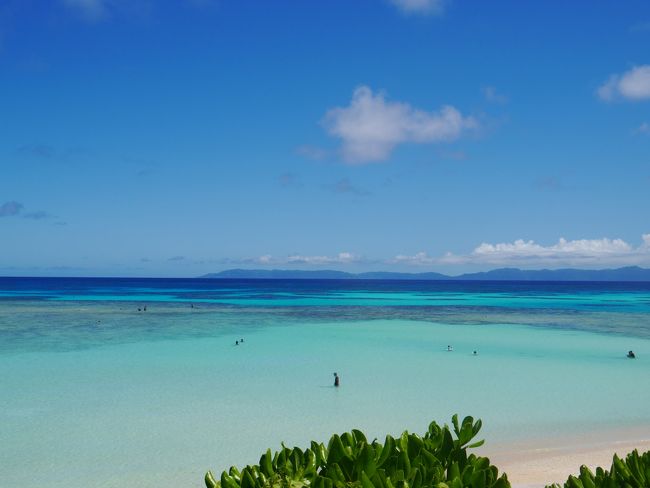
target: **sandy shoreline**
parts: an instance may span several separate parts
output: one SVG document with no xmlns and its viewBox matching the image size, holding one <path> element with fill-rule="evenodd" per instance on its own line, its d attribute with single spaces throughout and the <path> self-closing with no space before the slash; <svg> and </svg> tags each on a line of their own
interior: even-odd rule
<svg viewBox="0 0 650 488">
<path fill-rule="evenodd" d="M 521 488 L 543 487 L 552 483 L 563 484 L 570 474 L 579 473 L 579 467 L 584 464 L 593 469 L 598 466 L 610 469 L 614 452 L 622 457 L 636 448 L 640 453 L 650 450 L 650 425 L 631 428 L 597 431 L 589 433 L 552 439 L 534 440 L 506 445 L 488 446 L 480 453 L 489 457 L 501 472 L 506 472 L 513 486 Z"/>
</svg>

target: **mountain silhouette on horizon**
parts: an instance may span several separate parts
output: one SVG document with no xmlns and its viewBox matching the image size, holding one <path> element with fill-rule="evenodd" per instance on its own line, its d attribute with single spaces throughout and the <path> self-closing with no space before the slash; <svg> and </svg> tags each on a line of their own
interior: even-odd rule
<svg viewBox="0 0 650 488">
<path fill-rule="evenodd" d="M 501 268 L 483 272 L 467 273 L 456 276 L 452 276 L 434 272 L 412 273 L 379 271 L 355 273 L 333 270 L 236 269 L 230 269 L 214 273 L 210 273 L 200 276 L 200 278 L 215 279 L 323 279 L 346 280 L 403 280 L 460 281 L 621 281 L 650 282 L 650 269 L 642 268 L 638 266 L 630 266 L 612 269 L 589 270 L 569 268 L 552 270 L 548 269 L 534 270 L 527 270 L 516 268 Z"/>
</svg>

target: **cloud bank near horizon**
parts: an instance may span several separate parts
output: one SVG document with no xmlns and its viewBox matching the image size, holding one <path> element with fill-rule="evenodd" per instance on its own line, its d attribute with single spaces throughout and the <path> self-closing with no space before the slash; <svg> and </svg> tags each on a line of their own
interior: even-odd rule
<svg viewBox="0 0 650 488">
<path fill-rule="evenodd" d="M 445 267 L 462 265 L 485 266 L 544 267 L 598 267 L 642 265 L 650 265 L 650 233 L 641 235 L 642 240 L 638 246 L 634 246 L 621 239 L 602 238 L 569 240 L 561 238 L 554 244 L 544 246 L 534 241 L 519 239 L 512 242 L 498 243 L 481 243 L 468 254 L 456 254 L 449 252 L 440 257 L 432 256 L 423 251 L 411 255 L 399 254 L 390 259 L 372 259 L 350 252 L 341 252 L 336 255 L 314 255 L 292 254 L 285 257 L 276 257 L 268 254 L 257 257 L 238 260 L 226 260 L 231 264 L 242 264 L 267 266 L 298 265 L 303 266 L 367 264 L 400 265 L 416 267 Z"/>
<path fill-rule="evenodd" d="M 444 265 L 490 265 L 528 267 L 540 266 L 553 267 L 569 266 L 576 267 L 643 265 L 650 264 L 650 234 L 643 234 L 641 244 L 635 247 L 621 239 L 611 239 L 607 238 L 568 240 L 560 238 L 557 243 L 546 246 L 539 244 L 532 240 L 519 239 L 509 243 L 483 243 L 476 247 L 471 253 L 463 255 L 449 252 L 438 258 L 429 256 L 426 252 L 420 252 L 413 255 L 398 255 L 391 261 L 395 263 L 419 266 Z"/>
</svg>

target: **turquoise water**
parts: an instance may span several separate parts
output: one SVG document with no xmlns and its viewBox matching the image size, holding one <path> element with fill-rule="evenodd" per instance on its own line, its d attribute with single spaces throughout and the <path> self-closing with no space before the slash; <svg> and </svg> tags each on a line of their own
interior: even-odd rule
<svg viewBox="0 0 650 488">
<path fill-rule="evenodd" d="M 312 439 L 326 440 L 331 433 L 356 428 L 366 429 L 372 438 L 407 429 L 422 432 L 431 420 L 448 421 L 454 412 L 483 418 L 488 444 L 639 425 L 650 425 L 650 285 L 607 285 L 509 284 L 469 285 L 364 283 L 200 283 L 82 282 L 57 282 L 2 282 L 0 305 L 0 486 L 101 487 L 201 487 L 204 472 L 254 462 L 267 447 L 278 447 L 280 442 L 304 446 Z M 332 371 L 341 374 L 341 388 L 332 388 Z M 630 348 L 638 354 L 634 361 L 624 358 Z"/>
</svg>

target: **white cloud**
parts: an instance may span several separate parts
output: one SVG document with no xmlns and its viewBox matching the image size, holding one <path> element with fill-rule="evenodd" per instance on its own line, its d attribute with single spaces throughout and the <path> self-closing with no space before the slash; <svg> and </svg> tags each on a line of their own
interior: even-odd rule
<svg viewBox="0 0 650 488">
<path fill-rule="evenodd" d="M 465 130 L 475 128 L 479 125 L 473 117 L 464 117 L 455 107 L 445 105 L 437 112 L 429 112 L 413 108 L 407 103 L 386 101 L 383 92 L 374 94 L 368 86 L 359 86 L 354 92 L 349 106 L 333 108 L 326 113 L 323 122 L 329 134 L 342 139 L 342 153 L 345 160 L 356 164 L 385 160 L 397 145 L 408 142 L 417 143 L 451 142 L 459 138 Z"/>
<path fill-rule="evenodd" d="M 442 13 L 444 6 L 444 0 L 390 0 L 390 2 L 403 12 L 410 14 L 437 14 Z"/>
<path fill-rule="evenodd" d="M 650 250 L 650 233 L 646 234 L 643 234 L 642 237 L 643 243 L 641 247 L 643 249 L 645 249 Z"/>
<path fill-rule="evenodd" d="M 286 263 L 303 264 L 343 264 L 355 262 L 358 262 L 360 258 L 352 253 L 346 252 L 342 252 L 335 256 L 315 256 L 293 255 L 287 257 Z"/>
<path fill-rule="evenodd" d="M 359 256 L 349 252 L 341 252 L 333 256 L 323 255 L 310 255 L 294 254 L 284 257 L 275 257 L 270 254 L 266 254 L 258 257 L 245 259 L 238 261 L 247 264 L 272 265 L 321 265 L 346 264 L 362 262 L 364 260 Z M 228 260 L 228 262 L 238 262 L 235 260 Z"/>
<path fill-rule="evenodd" d="M 68 7 L 75 10 L 83 16 L 86 20 L 93 21 L 97 21 L 106 17 L 108 13 L 107 4 L 106 0 L 63 0 L 64 4 Z"/>
<path fill-rule="evenodd" d="M 424 252 L 419 252 L 413 255 L 398 255 L 384 262 L 388 264 L 399 264 L 416 266 L 455 265 L 487 265 L 529 267 L 595 267 L 641 265 L 650 265 L 650 233 L 642 235 L 642 243 L 636 247 L 620 239 L 611 238 L 567 240 L 561 237 L 556 244 L 545 246 L 532 241 L 520 239 L 510 243 L 482 243 L 469 254 L 461 255 L 449 252 L 441 257 L 433 257 Z"/>
<path fill-rule="evenodd" d="M 621 239 L 611 239 L 607 238 L 570 240 L 560 238 L 556 244 L 545 246 L 531 240 L 527 241 L 520 239 L 510 243 L 501 243 L 495 244 L 483 243 L 477 247 L 468 255 L 456 255 L 449 252 L 439 260 L 439 264 L 483 264 L 537 266 L 579 266 L 638 265 L 650 262 L 650 234 L 643 234 L 642 239 L 643 243 L 636 248 Z"/>
<path fill-rule="evenodd" d="M 419 252 L 414 255 L 398 255 L 393 259 L 388 262 L 394 264 L 405 264 L 417 266 L 429 265 L 438 263 L 439 259 L 428 256 L 428 254 L 424 252 Z"/>
<path fill-rule="evenodd" d="M 622 74 L 615 74 L 610 76 L 609 80 L 602 85 L 597 90 L 597 94 L 602 100 L 611 101 L 617 98 L 623 98 L 636 101 L 637 100 L 650 99 L 650 65 L 636 66 Z"/>
<path fill-rule="evenodd" d="M 328 157 L 328 152 L 324 149 L 316 146 L 306 145 L 302 145 L 296 148 L 296 153 L 301 156 L 311 159 L 316 160 L 322 160 Z"/>
</svg>

